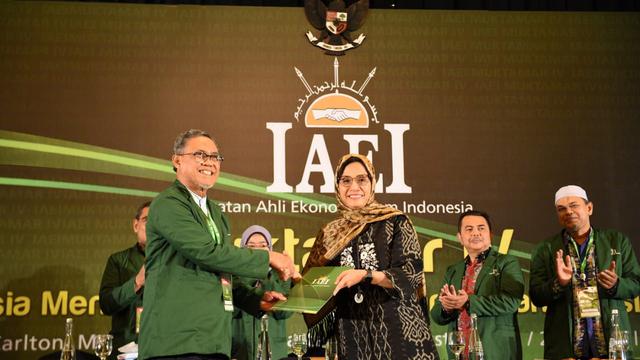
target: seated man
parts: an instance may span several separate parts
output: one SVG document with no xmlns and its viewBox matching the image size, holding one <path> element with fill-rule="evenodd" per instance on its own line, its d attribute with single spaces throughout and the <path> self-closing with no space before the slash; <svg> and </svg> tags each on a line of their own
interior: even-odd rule
<svg viewBox="0 0 640 360">
<path fill-rule="evenodd" d="M 491 223 L 487 213 L 471 210 L 460 215 L 458 223 L 459 230 L 457 236 L 462 245 L 468 251 L 468 256 L 463 260 L 448 267 L 439 296 L 431 311 L 431 315 L 435 322 L 441 325 L 449 325 L 449 331 L 462 331 L 465 335 L 465 344 L 469 344 L 468 340 L 471 326 L 470 315 L 476 313 L 479 336 L 484 349 L 484 359 L 493 360 L 522 360 L 522 351 L 517 316 L 518 308 L 522 300 L 524 291 L 524 279 L 518 260 L 510 255 L 501 254 L 491 248 Z M 465 348 L 464 354 L 468 354 L 469 349 Z"/>
</svg>

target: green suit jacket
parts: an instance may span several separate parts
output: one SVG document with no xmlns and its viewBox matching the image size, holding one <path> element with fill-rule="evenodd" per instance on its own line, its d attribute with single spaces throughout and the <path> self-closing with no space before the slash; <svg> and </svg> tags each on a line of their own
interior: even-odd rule
<svg viewBox="0 0 640 360">
<path fill-rule="evenodd" d="M 257 316 L 237 308 L 235 308 L 233 318 L 233 335 L 232 358 L 239 360 L 251 360 L 256 359 L 256 352 L 259 341 L 259 336 L 261 329 L 261 313 Z M 269 312 L 268 331 L 270 343 L 272 359 L 277 360 L 288 357 L 289 352 L 287 344 L 286 323 L 286 319 L 292 316 L 294 312 L 278 311 Z M 264 291 L 276 291 L 288 296 L 291 286 L 291 281 L 281 281 L 276 273 L 270 273 L 269 279 L 263 281 L 261 289 Z M 242 279 L 247 285 L 254 285 L 257 279 Z"/>
<path fill-rule="evenodd" d="M 535 248 L 533 254 L 530 277 L 530 296 L 533 304 L 539 307 L 547 306 L 544 329 L 544 358 L 553 360 L 574 357 L 573 346 L 573 294 L 571 284 L 557 293 L 553 292 L 553 282 L 556 277 L 555 264 L 555 253 L 561 249 L 566 253 L 561 232 L 555 236 L 544 241 Z M 600 307 L 604 330 L 605 340 L 608 344 L 609 335 L 611 310 L 618 309 L 622 329 L 631 330 L 627 313 L 624 303 L 624 299 L 632 299 L 640 294 L 640 268 L 633 249 L 628 238 L 617 231 L 594 229 L 595 243 L 596 266 L 601 270 L 608 268 L 612 260 L 616 260 L 616 270 L 619 280 L 615 293 L 609 294 L 599 287 Z"/>
<path fill-rule="evenodd" d="M 524 294 L 524 280 L 518 260 L 514 256 L 500 254 L 492 249 L 484 261 L 482 268 L 476 280 L 474 294 L 469 296 L 469 313 L 475 313 L 478 317 L 478 328 L 485 354 L 485 359 L 496 360 L 515 360 L 522 359 L 522 350 L 517 316 L 517 312 Z M 437 298 L 431 312 L 431 316 L 434 321 L 441 325 L 449 324 L 448 331 L 456 329 L 459 312 L 446 313 Z M 461 289 L 465 268 L 465 262 L 461 261 L 448 267 L 441 287 L 445 284 L 455 285 L 456 289 Z M 453 359 L 454 355 L 449 352 L 449 358 Z"/>
<path fill-rule="evenodd" d="M 142 305 L 143 288 L 135 293 L 135 277 L 144 263 L 145 255 L 136 245 L 113 254 L 109 257 L 102 277 L 100 289 L 99 304 L 103 314 L 112 316 L 112 325 L 110 333 L 114 336 L 113 341 L 113 348 L 116 349 L 132 341 L 137 341 L 136 326 L 136 308 Z M 116 359 L 117 351 L 113 351 L 111 358 Z"/>
<path fill-rule="evenodd" d="M 155 198 L 150 207 L 147 225 L 146 268 L 145 290 L 139 340 L 139 359 L 191 353 L 202 354 L 224 354 L 229 356 L 231 348 L 231 326 L 232 312 L 224 310 L 221 281 L 221 273 L 257 278 L 265 278 L 269 268 L 269 255 L 266 251 L 237 248 L 231 243 L 228 223 L 217 204 L 208 199 L 208 209 L 223 239 L 219 245 L 214 241 L 206 225 L 206 218 L 186 188 L 177 181 Z M 239 282 L 234 281 L 234 304 L 249 312 L 258 313 L 261 294 Z"/>
</svg>

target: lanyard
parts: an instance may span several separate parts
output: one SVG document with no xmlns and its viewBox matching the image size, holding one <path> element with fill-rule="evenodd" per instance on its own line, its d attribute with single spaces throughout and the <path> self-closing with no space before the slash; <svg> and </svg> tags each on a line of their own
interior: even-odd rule
<svg viewBox="0 0 640 360">
<path fill-rule="evenodd" d="M 588 257 L 591 250 L 594 245 L 593 243 L 594 241 L 594 234 L 592 230 L 591 230 L 589 234 L 589 238 L 586 250 L 585 251 L 584 256 L 581 260 L 580 267 L 580 271 L 583 275 L 584 274 L 587 262 Z M 579 259 L 580 259 L 580 252 L 573 238 L 571 238 L 571 242 L 574 247 L 574 248 Z M 575 265 L 574 263 L 574 267 L 575 269 Z M 576 260 L 571 260 L 574 261 Z"/>
<path fill-rule="evenodd" d="M 233 300 L 233 292 L 232 278 L 230 274 L 223 273 L 219 274 L 221 283 L 224 308 L 224 310 L 230 312 L 234 311 Z M 208 230 L 210 234 L 216 245 L 220 245 L 222 239 L 220 235 L 219 231 L 216 225 L 211 216 L 211 211 L 209 211 L 205 214 L 203 210 L 198 206 L 199 209 L 202 215 L 204 215 L 206 220 Z"/>
<path fill-rule="evenodd" d="M 215 242 L 215 243 L 219 245 L 221 243 L 221 239 L 219 231 L 216 225 L 211 216 L 210 212 L 209 212 L 205 215 L 204 212 L 201 208 L 197 207 L 202 213 L 205 217 L 207 225 L 207 227 L 212 238 Z"/>
</svg>

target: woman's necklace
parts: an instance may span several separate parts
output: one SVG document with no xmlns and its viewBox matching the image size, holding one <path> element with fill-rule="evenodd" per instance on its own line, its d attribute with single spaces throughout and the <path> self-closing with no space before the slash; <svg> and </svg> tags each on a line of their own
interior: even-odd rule
<svg viewBox="0 0 640 360">
<path fill-rule="evenodd" d="M 354 266 L 357 270 L 361 268 L 359 252 L 359 237 L 356 237 L 353 244 L 352 249 L 352 253 L 354 262 Z M 362 303 L 364 299 L 364 295 L 360 285 L 359 283 L 357 286 L 357 291 L 355 295 L 354 294 L 354 299 L 355 303 L 360 304 Z"/>
</svg>

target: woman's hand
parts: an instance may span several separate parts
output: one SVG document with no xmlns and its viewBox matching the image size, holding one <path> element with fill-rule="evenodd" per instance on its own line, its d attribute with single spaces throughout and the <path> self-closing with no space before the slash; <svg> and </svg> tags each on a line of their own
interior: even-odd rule
<svg viewBox="0 0 640 360">
<path fill-rule="evenodd" d="M 333 293 L 334 296 L 342 289 L 346 287 L 348 288 L 361 282 L 365 277 L 368 271 L 361 269 L 350 269 L 342 272 L 337 278 L 335 283 L 336 287 Z"/>
<path fill-rule="evenodd" d="M 343 288 L 347 287 L 348 288 L 361 282 L 365 279 L 368 270 L 360 269 L 350 269 L 341 273 L 337 278 L 335 283 L 337 285 L 333 293 L 334 296 Z M 380 271 L 372 271 L 372 275 L 371 284 L 385 288 L 393 288 L 393 283 L 389 280 L 384 272 Z"/>
</svg>

